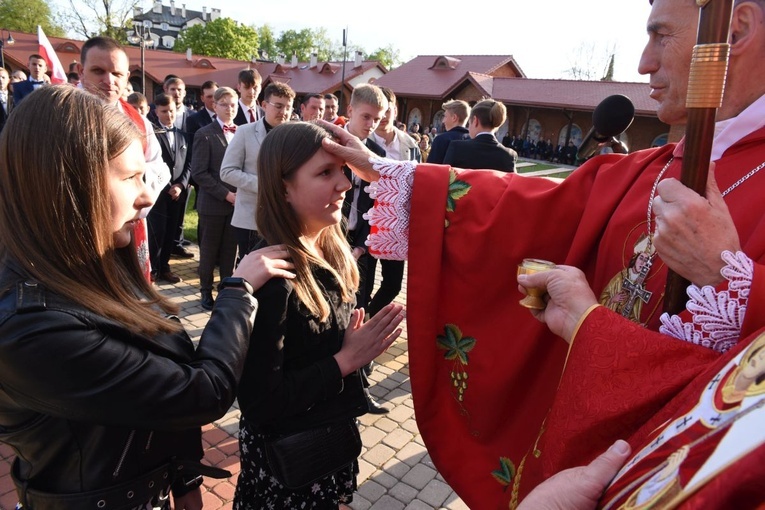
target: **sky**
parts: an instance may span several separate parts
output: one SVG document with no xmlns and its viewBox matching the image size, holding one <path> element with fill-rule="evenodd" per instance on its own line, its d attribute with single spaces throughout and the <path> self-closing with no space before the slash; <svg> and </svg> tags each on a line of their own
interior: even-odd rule
<svg viewBox="0 0 765 510">
<path fill-rule="evenodd" d="M 419 55 L 512 55 L 528 78 L 573 78 L 566 71 L 577 65 L 593 68 L 597 80 L 604 74 L 608 54 L 615 52 L 615 80 L 647 82 L 647 78 L 637 74 L 637 67 L 642 49 L 647 39 L 645 27 L 650 8 L 649 0 L 587 0 L 577 3 L 570 0 L 487 0 L 480 9 L 471 11 L 472 2 L 427 0 L 390 0 L 379 2 L 332 3 L 325 7 L 312 0 L 286 0 L 282 2 L 256 3 L 239 0 L 176 0 L 176 7 L 184 3 L 188 9 L 201 11 L 203 7 L 221 9 L 222 15 L 248 25 L 261 26 L 267 22 L 277 35 L 288 29 L 325 28 L 332 41 L 341 42 L 343 29 L 348 28 L 348 45 L 358 45 L 369 53 L 391 45 L 400 52 L 400 61 L 405 62 Z M 144 11 L 151 8 L 153 0 L 141 0 Z M 66 0 L 55 0 L 58 5 L 67 5 Z M 169 0 L 163 0 L 164 5 L 169 5 Z"/>
<path fill-rule="evenodd" d="M 331 39 L 341 41 L 343 28 L 348 28 L 349 44 L 357 44 L 369 52 L 392 44 L 404 62 L 418 55 L 512 55 L 529 78 L 569 78 L 565 72 L 576 62 L 576 55 L 580 53 L 595 55 L 600 79 L 609 49 L 615 48 L 615 80 L 648 82 L 637 71 L 639 57 L 647 38 L 645 26 L 650 9 L 649 0 L 586 0 L 582 2 L 567 0 L 491 0 L 481 3 L 427 0 L 389 0 L 385 2 L 332 3 L 330 7 L 322 7 L 313 0 L 285 0 L 284 4 L 266 4 L 261 8 L 253 8 L 253 3 L 239 0 L 176 0 L 176 5 L 186 2 L 187 8 L 201 10 L 201 6 L 221 8 L 223 16 L 231 17 L 241 22 L 258 26 L 268 22 L 277 34 L 287 29 L 326 28 Z M 478 6 L 495 5 L 470 11 L 470 4 Z"/>
</svg>

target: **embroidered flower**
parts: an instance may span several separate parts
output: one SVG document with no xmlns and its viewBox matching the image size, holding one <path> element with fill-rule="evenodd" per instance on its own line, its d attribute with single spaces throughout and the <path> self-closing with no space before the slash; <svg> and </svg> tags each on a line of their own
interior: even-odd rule
<svg viewBox="0 0 765 510">
<path fill-rule="evenodd" d="M 726 351 L 735 345 L 739 338 L 744 319 L 753 276 L 754 266 L 753 261 L 742 252 L 733 253 L 726 250 L 721 256 L 726 265 L 722 268 L 721 273 L 728 283 L 726 290 L 717 291 L 711 286 L 700 287 L 691 284 L 687 291 L 689 298 L 686 308 L 692 314 L 692 322 L 685 322 L 677 315 L 671 316 L 665 313 L 660 317 L 661 323 L 660 332 L 676 338 L 709 348 L 721 353 Z"/>
</svg>

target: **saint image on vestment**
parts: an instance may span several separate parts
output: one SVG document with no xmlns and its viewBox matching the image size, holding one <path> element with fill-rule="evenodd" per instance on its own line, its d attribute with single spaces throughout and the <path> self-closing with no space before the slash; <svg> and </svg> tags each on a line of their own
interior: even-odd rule
<svg viewBox="0 0 765 510">
<path fill-rule="evenodd" d="M 651 443 L 640 450 L 618 475 L 606 495 L 605 501 L 622 504 L 615 507 L 624 510 L 675 507 L 710 480 L 765 443 L 765 340 L 765 334 L 761 334 L 747 349 L 732 360 L 706 385 L 694 406 L 687 412 L 669 423 L 664 429 L 657 432 Z"/>
<path fill-rule="evenodd" d="M 641 323 L 640 317 L 643 305 L 650 300 L 652 293 L 646 290 L 645 285 L 655 254 L 655 249 L 646 234 L 642 234 L 634 246 L 632 255 L 627 266 L 610 280 L 601 294 L 599 302 L 610 309 L 637 323 Z"/>
</svg>

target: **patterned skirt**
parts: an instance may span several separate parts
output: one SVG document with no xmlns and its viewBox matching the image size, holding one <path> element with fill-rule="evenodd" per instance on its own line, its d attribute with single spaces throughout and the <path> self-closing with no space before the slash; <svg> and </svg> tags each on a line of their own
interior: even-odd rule
<svg viewBox="0 0 765 510">
<path fill-rule="evenodd" d="M 265 510 L 298 509 L 337 510 L 339 503 L 350 503 L 357 488 L 356 477 L 358 473 L 358 465 L 356 461 L 351 465 L 298 491 L 294 491 L 283 486 L 273 475 L 266 458 L 264 436 L 255 432 L 243 417 L 240 422 L 239 440 L 241 459 L 241 469 L 235 493 L 234 510 Z"/>
</svg>

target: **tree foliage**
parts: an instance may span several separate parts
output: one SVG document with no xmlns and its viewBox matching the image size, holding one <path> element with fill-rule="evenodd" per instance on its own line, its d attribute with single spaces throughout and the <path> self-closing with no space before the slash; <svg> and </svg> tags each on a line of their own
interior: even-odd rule
<svg viewBox="0 0 765 510">
<path fill-rule="evenodd" d="M 177 52 L 185 52 L 189 47 L 194 54 L 241 60 L 250 60 L 257 55 L 258 45 L 258 33 L 251 27 L 239 25 L 234 19 L 221 17 L 204 25 L 196 25 L 181 32 L 173 48 Z"/>
<path fill-rule="evenodd" d="M 400 52 L 390 44 L 383 48 L 378 48 L 375 52 L 368 55 L 366 60 L 377 61 L 384 65 L 388 71 L 401 64 Z"/>
<path fill-rule="evenodd" d="M 54 12 L 49 4 L 46 0 L 0 0 L 0 27 L 10 30 L 36 34 L 38 24 L 42 27 L 46 35 L 51 36 L 63 37 L 65 33 L 64 29 L 57 23 L 54 16 Z"/>
<path fill-rule="evenodd" d="M 311 29 L 306 28 L 299 31 L 293 30 L 287 30 L 281 33 L 276 42 L 278 51 L 289 61 L 293 55 L 297 55 L 298 61 L 308 61 L 315 46 L 315 36 Z"/>
<path fill-rule="evenodd" d="M 277 47 L 276 40 L 272 27 L 268 24 L 264 24 L 259 28 L 255 29 L 258 35 L 259 48 L 258 48 L 261 58 L 268 59 L 274 59 L 279 52 Z"/>
<path fill-rule="evenodd" d="M 70 9 L 61 15 L 65 22 L 79 36 L 86 38 L 97 36 L 108 36 L 125 43 L 127 39 L 126 30 L 132 27 L 133 8 L 139 5 L 138 0 L 69 0 Z"/>
</svg>

